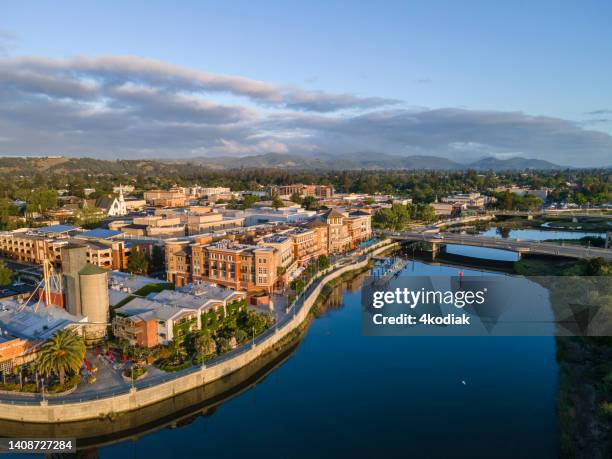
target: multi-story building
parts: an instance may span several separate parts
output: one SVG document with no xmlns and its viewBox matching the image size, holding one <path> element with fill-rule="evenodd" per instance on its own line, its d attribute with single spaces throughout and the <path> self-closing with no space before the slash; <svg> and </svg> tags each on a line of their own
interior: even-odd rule
<svg viewBox="0 0 612 459">
<path fill-rule="evenodd" d="M 228 239 L 224 239 L 215 243 L 209 244 L 192 244 L 191 249 L 191 281 L 206 281 L 216 283 L 237 290 L 260 290 L 271 291 L 275 286 L 277 279 L 277 259 L 274 248 L 254 245 L 238 244 Z"/>
<path fill-rule="evenodd" d="M 484 208 L 487 199 L 478 192 L 472 192 L 470 193 L 456 193 L 443 198 L 440 200 L 444 203 L 457 204 L 464 205 L 468 208 L 476 209 L 480 209 Z"/>
<path fill-rule="evenodd" d="M 150 190 L 144 192 L 144 199 L 150 204 L 154 206 L 165 207 L 178 207 L 185 206 L 187 198 L 183 189 L 172 189 L 170 190 Z"/>
<path fill-rule="evenodd" d="M 76 232 L 71 235 L 64 233 L 53 233 L 49 231 L 40 231 L 46 228 L 22 230 L 0 232 L 0 255 L 9 258 L 33 264 L 42 264 L 45 259 L 49 260 L 57 267 L 61 267 L 62 261 L 61 248 L 71 241 L 77 240 L 86 247 L 87 262 L 105 269 L 125 269 L 129 252 L 124 241 L 110 239 L 91 235 L 96 231 L 86 232 Z"/>
<path fill-rule="evenodd" d="M 247 226 L 263 224 L 263 223 L 278 222 L 290 224 L 296 224 L 310 220 L 316 216 L 316 211 L 308 211 L 298 206 L 296 207 L 282 207 L 278 209 L 274 209 L 273 207 L 258 207 L 245 210 L 245 223 Z"/>
<path fill-rule="evenodd" d="M 319 256 L 327 253 L 327 245 L 323 240 L 322 236 L 327 234 L 327 229 L 322 222 L 311 222 L 305 227 L 297 227 L 292 229 L 286 233 L 291 239 L 294 259 L 299 265 L 303 266 Z"/>
<path fill-rule="evenodd" d="M 221 312 L 227 305 L 243 300 L 246 296 L 244 292 L 234 291 L 209 284 L 198 283 L 189 285 L 177 291 L 165 290 L 147 298 L 135 298 L 116 310 L 116 315 L 112 323 L 114 335 L 122 339 L 126 339 L 131 345 L 143 347 L 152 347 L 162 344 L 166 344 L 175 338 L 175 334 L 185 333 L 184 327 L 193 330 L 202 329 L 202 315 L 212 310 Z"/>
<path fill-rule="evenodd" d="M 275 186 L 271 186 L 269 190 L 271 196 L 279 196 L 280 198 L 287 199 L 294 194 L 297 194 L 301 196 L 313 196 L 322 199 L 332 198 L 335 189 L 330 185 L 315 185 L 293 184 L 294 185 Z"/>
<path fill-rule="evenodd" d="M 275 263 L 277 268 L 277 283 L 279 287 L 286 285 L 299 264 L 294 257 L 293 238 L 285 233 L 280 233 L 262 237 L 259 244 L 263 246 L 272 247 L 274 250 L 274 255 L 276 259 Z"/>
<path fill-rule="evenodd" d="M 187 234 L 192 235 L 234 228 L 243 226 L 245 221 L 244 217 L 239 217 L 233 218 L 217 212 L 211 212 L 204 213 L 185 214 L 184 220 L 186 221 Z"/>
<path fill-rule="evenodd" d="M 302 225 L 293 227 L 264 227 L 261 232 L 248 227 L 235 234 L 227 234 L 220 240 L 213 242 L 213 235 L 204 235 L 196 241 L 191 238 L 179 238 L 166 241 L 166 258 L 167 280 L 179 286 L 198 280 L 213 282 L 235 289 L 271 291 L 275 286 L 284 284 L 299 265 L 303 266 L 323 255 L 341 253 L 356 247 L 361 243 L 371 238 L 371 214 L 359 211 L 346 213 L 333 209 Z M 243 243 L 238 243 L 232 238 L 239 238 Z"/>
</svg>

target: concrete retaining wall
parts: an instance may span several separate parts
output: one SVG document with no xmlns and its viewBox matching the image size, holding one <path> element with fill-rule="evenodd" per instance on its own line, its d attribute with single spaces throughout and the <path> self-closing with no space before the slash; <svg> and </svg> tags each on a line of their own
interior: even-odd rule
<svg viewBox="0 0 612 459">
<path fill-rule="evenodd" d="M 324 276 L 304 302 L 301 308 L 290 321 L 263 342 L 230 359 L 163 383 L 142 389 L 132 389 L 130 393 L 101 399 L 62 404 L 49 404 L 45 402 L 35 405 L 22 405 L 0 402 L 0 418 L 17 421 L 46 423 L 67 422 L 103 417 L 116 413 L 135 410 L 158 402 L 228 375 L 255 360 L 303 323 L 321 292 L 325 284 L 347 272 L 361 268 L 367 265 L 369 258 L 388 249 L 394 245 L 385 241 L 372 251 L 366 259 L 360 262 L 347 265 Z"/>
</svg>

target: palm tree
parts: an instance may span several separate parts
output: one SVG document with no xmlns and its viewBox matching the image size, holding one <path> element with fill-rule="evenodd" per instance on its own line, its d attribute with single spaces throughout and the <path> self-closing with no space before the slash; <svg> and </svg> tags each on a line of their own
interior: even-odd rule
<svg viewBox="0 0 612 459">
<path fill-rule="evenodd" d="M 65 376 L 66 372 L 77 372 L 82 365 L 85 357 L 85 345 L 82 337 L 72 330 L 61 330 L 41 346 L 36 364 L 39 372 L 48 376 L 52 373 L 59 375 L 60 385 L 64 385 Z"/>
</svg>

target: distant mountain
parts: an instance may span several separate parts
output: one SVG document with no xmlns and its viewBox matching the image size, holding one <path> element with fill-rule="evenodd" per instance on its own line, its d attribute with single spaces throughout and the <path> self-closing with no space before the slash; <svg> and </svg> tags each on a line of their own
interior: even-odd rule
<svg viewBox="0 0 612 459">
<path fill-rule="evenodd" d="M 430 156 L 404 156 L 367 152 L 339 155 L 323 154 L 302 155 L 272 153 L 240 157 L 204 157 L 173 160 L 159 159 L 143 159 L 110 161 L 83 157 L 0 157 L 0 175 L 27 176 L 38 173 L 59 174 L 76 174 L 81 173 L 123 175 L 133 176 L 139 174 L 148 175 L 171 174 L 183 175 L 193 173 L 199 168 L 214 170 L 221 170 L 245 168 L 250 169 L 322 170 L 462 170 L 473 169 L 481 171 L 525 170 L 529 169 L 548 170 L 565 168 L 543 160 L 529 159 L 517 157 L 504 160 L 493 158 L 484 158 L 474 162 L 463 164 L 442 157 Z"/>
<path fill-rule="evenodd" d="M 549 170 L 564 169 L 567 168 L 544 160 L 533 159 L 529 159 L 518 157 L 511 158 L 503 160 L 491 157 L 488 157 L 469 164 L 469 169 L 498 171 L 505 170 L 525 170 L 529 169 L 536 170 Z"/>
<path fill-rule="evenodd" d="M 462 165 L 446 158 L 431 156 L 400 156 L 378 153 L 361 152 L 352 154 L 336 155 L 323 154 L 305 155 L 282 154 L 272 153 L 253 156 L 237 157 L 206 157 L 177 160 L 181 162 L 186 162 L 218 169 L 235 168 L 276 168 L 299 169 L 364 169 L 373 170 L 396 169 L 430 169 L 451 170 L 462 169 Z"/>
<path fill-rule="evenodd" d="M 404 156 L 367 152 L 338 155 L 323 154 L 301 155 L 272 153 L 252 156 L 238 157 L 205 157 L 179 160 L 179 162 L 186 162 L 216 169 L 241 168 L 273 168 L 296 169 L 352 169 L 385 170 L 392 169 L 415 170 L 459 170 L 472 169 L 484 171 L 518 170 L 535 169 L 542 170 L 565 169 L 563 167 L 544 160 L 528 159 L 517 157 L 504 160 L 493 158 L 484 158 L 474 162 L 462 164 L 443 157 L 419 155 Z"/>
</svg>

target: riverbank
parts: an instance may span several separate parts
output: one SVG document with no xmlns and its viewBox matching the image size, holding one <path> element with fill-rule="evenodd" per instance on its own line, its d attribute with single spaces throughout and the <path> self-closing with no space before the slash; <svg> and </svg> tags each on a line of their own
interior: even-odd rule
<svg viewBox="0 0 612 459">
<path fill-rule="evenodd" d="M 0 418 L 17 421 L 45 423 L 68 422 L 103 417 L 114 417 L 119 413 L 136 410 L 228 376 L 262 356 L 277 345 L 305 321 L 326 285 L 331 281 L 348 272 L 365 267 L 369 262 L 370 258 L 384 252 L 395 245 L 386 239 L 361 252 L 354 254 L 354 258 L 343 258 L 326 273 L 322 275 L 306 289 L 304 296 L 300 297 L 292 307 L 292 315 L 288 316 L 288 320 L 265 333 L 251 346 L 244 346 L 215 361 L 199 367 L 190 368 L 178 374 L 175 378 L 145 387 L 133 387 L 126 392 L 114 394 L 103 398 L 69 402 L 43 400 L 39 402 L 0 402 Z"/>
<path fill-rule="evenodd" d="M 559 422 L 561 453 L 563 457 L 574 458 L 602 458 L 612 456 L 612 337 L 556 337 L 557 351 L 556 357 L 560 367 L 557 407 Z M 611 274 L 612 265 L 603 261 L 585 260 L 566 260 L 554 263 L 550 260 L 542 259 L 524 259 L 515 263 L 515 269 L 518 274 L 529 276 L 603 276 Z M 552 301 L 551 306 L 557 320 L 567 317 L 567 312 L 563 306 Z M 612 307 L 609 303 L 603 307 Z"/>
</svg>

